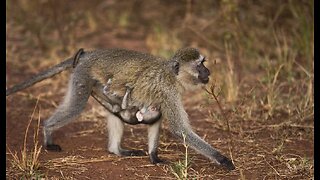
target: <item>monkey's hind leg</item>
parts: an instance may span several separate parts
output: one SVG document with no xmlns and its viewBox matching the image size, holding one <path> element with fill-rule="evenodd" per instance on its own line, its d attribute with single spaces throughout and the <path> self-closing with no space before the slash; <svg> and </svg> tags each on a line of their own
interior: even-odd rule
<svg viewBox="0 0 320 180">
<path fill-rule="evenodd" d="M 107 120 L 108 120 L 108 140 L 109 138 L 108 144 L 108 148 L 109 152 L 113 153 L 117 155 L 124 156 L 143 156 L 147 154 L 144 151 L 140 150 L 129 150 L 121 148 L 121 142 L 123 134 L 124 129 L 124 125 L 122 121 L 117 117 L 114 115 L 110 113 Z"/>
<path fill-rule="evenodd" d="M 158 121 L 148 127 L 148 150 L 150 161 L 153 164 L 162 163 L 166 161 L 161 160 L 158 156 L 158 148 L 160 132 L 162 119 L 159 119 Z"/>
<path fill-rule="evenodd" d="M 44 136 L 44 146 L 47 150 L 52 151 L 61 151 L 61 147 L 53 142 L 52 137 L 52 132 L 64 126 L 76 118 L 83 110 L 91 93 L 93 81 L 83 74 L 74 73 L 71 78 L 69 84 L 68 90 L 63 102 L 59 106 L 50 118 L 44 122 L 44 130 L 43 128 Z"/>
</svg>

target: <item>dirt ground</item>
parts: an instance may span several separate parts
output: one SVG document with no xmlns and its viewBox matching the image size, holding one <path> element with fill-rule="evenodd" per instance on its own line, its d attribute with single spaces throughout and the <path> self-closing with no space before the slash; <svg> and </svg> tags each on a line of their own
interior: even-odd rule
<svg viewBox="0 0 320 180">
<path fill-rule="evenodd" d="M 222 107 L 222 111 L 213 97 L 203 89 L 188 91 L 183 95 L 183 102 L 193 128 L 198 135 L 233 161 L 237 169 L 230 172 L 214 164 L 208 159 L 189 148 L 186 155 L 186 149 L 182 142 L 177 140 L 170 134 L 166 120 L 164 120 L 160 139 L 159 156 L 166 163 L 157 165 L 150 164 L 148 156 L 136 157 L 119 157 L 107 151 L 106 112 L 94 99 L 90 98 L 85 110 L 78 119 L 54 132 L 54 139 L 62 148 L 62 152 L 48 152 L 42 148 L 39 157 L 39 167 L 32 176 L 35 179 L 180 179 L 175 176 L 185 171 L 180 164 L 188 159 L 187 179 L 314 179 L 314 142 L 313 89 L 313 69 L 307 68 L 309 61 L 298 56 L 291 57 L 290 51 L 297 54 L 290 45 L 295 40 L 290 35 L 283 37 L 291 29 L 296 29 L 300 27 L 296 20 L 290 16 L 289 10 L 281 7 L 291 7 L 289 3 L 279 6 L 279 12 L 268 13 L 277 6 L 278 1 L 268 2 L 260 1 L 256 4 L 248 1 L 249 6 L 240 6 L 243 1 L 226 1 L 215 10 L 196 2 L 193 15 L 177 1 L 177 6 L 171 6 L 169 1 L 152 1 L 157 11 L 150 11 L 149 5 L 142 9 L 136 8 L 131 9 L 131 3 L 136 2 L 148 5 L 147 1 L 129 1 L 127 11 L 120 11 L 126 7 L 118 6 L 118 10 L 111 5 L 117 5 L 117 1 L 107 1 L 97 5 L 100 9 L 89 8 L 88 0 L 77 4 L 77 9 L 92 10 L 77 20 L 64 18 L 73 16 L 62 16 L 58 10 L 73 12 L 67 9 L 57 8 L 57 22 L 53 21 L 57 31 L 48 25 L 42 32 L 43 37 L 36 37 L 38 27 L 28 20 L 37 17 L 40 24 L 49 22 L 46 18 L 52 15 L 45 10 L 33 11 L 46 2 L 40 0 L 38 4 L 22 4 L 25 8 L 15 22 L 7 19 L 7 57 L 6 64 L 7 88 L 12 86 L 51 66 L 60 62 L 73 53 L 62 54 L 60 40 L 75 41 L 65 45 L 70 51 L 82 47 L 86 49 L 119 47 L 157 54 L 161 54 L 160 50 L 180 47 L 184 44 L 200 47 L 208 57 L 211 74 L 207 89 L 217 81 L 222 80 L 222 95 L 217 97 Z M 64 72 L 56 76 L 10 96 L 6 97 L 6 179 L 19 179 L 30 172 L 24 172 L 14 163 L 14 153 L 20 157 L 29 120 L 39 99 L 35 114 L 26 138 L 26 147 L 28 154 L 35 146 L 33 141 L 38 118 L 43 122 L 51 115 L 63 97 L 67 87 L 69 72 Z M 126 125 L 122 147 L 147 151 L 147 127 L 143 125 Z M 243 25 L 237 21 L 232 24 L 233 11 L 238 2 L 240 12 L 246 12 L 238 17 L 243 20 Z M 226 93 L 229 89 L 236 89 L 237 100 L 232 103 L 228 102 Z M 65 28 L 67 32 L 79 38 L 58 36 L 64 27 L 64 19 L 73 29 Z M 235 35 L 234 54 L 230 53 L 225 42 Z M 151 26 L 159 16 L 168 25 L 166 32 L 162 24 Z M 279 63 L 283 54 L 274 53 L 275 49 L 286 50 L 284 66 Z M 229 65 L 228 59 L 235 64 L 236 72 L 224 71 Z M 139 15 L 134 21 L 136 26 L 130 26 L 130 13 Z M 42 126 L 40 125 L 38 143 L 43 144 Z M 228 80 L 229 76 L 236 77 L 238 83 L 232 88 L 233 82 Z M 104 12 L 116 13 L 106 21 Z M 173 19 L 162 18 L 163 12 L 168 13 Z M 215 56 L 221 57 L 215 66 L 212 62 Z M 266 14 L 278 14 L 271 21 Z M 277 79 L 278 66 L 283 69 Z M 282 32 L 267 27 L 283 28 Z M 61 7 L 65 7 L 65 1 L 59 1 Z M 21 11 L 17 9 L 12 17 Z M 116 27 L 107 23 L 119 24 Z M 285 22 L 293 27 L 287 28 Z M 254 57 L 247 61 L 250 54 Z M 13 10 L 19 6 L 11 6 Z M 252 20 L 253 14 L 258 16 Z M 109 11 L 103 9 L 109 6 Z M 273 38 L 278 43 L 276 47 Z M 265 60 L 270 64 L 264 65 Z M 304 39 L 309 42 L 308 36 Z"/>
<path fill-rule="evenodd" d="M 233 160 L 237 170 L 230 172 L 213 164 L 209 160 L 190 149 L 188 155 L 191 161 L 189 169 L 189 177 L 194 177 L 198 179 L 309 179 L 314 170 L 311 162 L 313 158 L 313 149 L 314 145 L 311 130 L 307 127 L 291 127 L 284 124 L 279 126 L 275 120 L 262 123 L 257 121 L 243 120 L 234 116 L 232 112 L 226 111 L 226 116 L 230 117 L 229 122 L 231 126 L 231 141 L 229 141 L 229 132 L 214 119 L 209 116 L 212 109 L 219 111 L 217 104 L 202 90 L 188 93 L 184 95 L 184 103 L 195 131 L 208 142 Z M 103 108 L 90 97 L 89 104 L 84 113 L 75 121 L 57 131 L 54 135 L 55 141 L 63 147 L 63 152 L 48 152 L 43 149 L 40 155 L 41 172 L 49 179 L 175 179 L 171 169 L 179 160 L 183 162 L 185 149 L 182 142 L 175 141 L 168 130 L 165 121 L 161 137 L 159 152 L 160 158 L 167 160 L 167 164 L 151 165 L 147 156 L 139 157 L 118 157 L 106 151 L 107 135 L 105 131 L 105 120 L 106 115 Z M 48 82 L 44 81 L 26 90 L 11 96 L 7 97 L 6 120 L 6 133 L 7 147 L 17 152 L 21 149 L 26 127 L 35 105 L 38 94 L 42 96 L 39 102 L 41 109 L 41 121 L 45 120 L 54 110 L 56 105 L 61 99 L 66 88 L 67 81 L 59 82 L 60 74 Z M 147 138 L 146 127 L 142 125 L 133 126 L 127 125 L 124 136 L 123 147 L 147 150 Z M 25 77 L 22 69 L 16 69 L 7 72 L 12 82 L 18 82 Z M 7 153 L 7 175 L 9 179 L 18 177 L 10 162 L 11 156 Z M 28 149 L 32 148 L 33 129 L 37 125 L 34 119 L 28 135 Z M 278 118 L 287 118 L 286 114 L 279 113 Z M 56 94 L 52 94 L 51 88 L 57 89 Z M 58 87 L 51 87 L 51 83 L 57 84 Z M 39 141 L 42 141 L 41 128 Z M 70 73 L 63 73 L 64 77 Z M 142 41 L 140 46 L 144 47 Z M 50 92 L 49 96 L 46 92 Z"/>
</svg>

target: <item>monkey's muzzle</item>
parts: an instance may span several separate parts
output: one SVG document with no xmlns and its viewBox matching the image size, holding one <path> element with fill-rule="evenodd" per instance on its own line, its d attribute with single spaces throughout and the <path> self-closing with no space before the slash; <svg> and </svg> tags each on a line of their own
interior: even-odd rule
<svg viewBox="0 0 320 180">
<path fill-rule="evenodd" d="M 201 83 L 206 84 L 209 82 L 209 77 L 200 77 L 202 76 L 198 77 L 198 79 L 199 79 Z"/>
</svg>

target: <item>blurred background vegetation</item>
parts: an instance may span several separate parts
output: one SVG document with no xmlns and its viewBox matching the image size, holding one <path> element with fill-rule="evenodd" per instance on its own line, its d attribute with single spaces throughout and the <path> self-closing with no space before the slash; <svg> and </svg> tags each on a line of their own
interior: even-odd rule
<svg viewBox="0 0 320 180">
<path fill-rule="evenodd" d="M 230 119 L 234 121 L 230 131 L 239 132 L 243 139 L 250 136 L 243 132 L 248 121 L 250 125 L 257 124 L 262 127 L 283 127 L 282 131 L 275 130 L 271 133 L 272 139 L 276 138 L 276 147 L 265 145 L 265 147 L 272 147 L 275 153 L 281 153 L 284 143 L 288 137 L 306 139 L 313 145 L 314 99 L 314 4 L 313 0 L 205 0 L 198 1 L 194 0 L 133 0 L 127 1 L 101 0 L 11 0 L 6 3 L 6 41 L 7 85 L 12 85 L 21 81 L 47 67 L 58 63 L 74 54 L 79 48 L 90 49 L 119 47 L 152 53 L 159 56 L 170 57 L 174 51 L 182 47 L 189 46 L 198 48 L 208 59 L 207 65 L 212 73 L 209 86 L 213 86 Z M 278 170 L 282 174 L 290 176 L 295 173 L 307 177 L 313 177 L 313 161 L 301 161 L 300 166 L 287 164 L 293 162 L 284 160 L 282 155 L 277 156 L 273 154 L 269 157 L 284 163 L 288 167 L 294 167 L 292 171 Z M 50 96 L 59 101 L 62 97 L 55 97 L 56 93 L 64 94 L 66 81 L 60 81 L 64 76 L 49 81 L 49 83 L 64 84 L 48 87 L 45 92 L 37 90 L 50 99 Z M 225 123 L 221 114 L 212 108 L 212 119 L 219 128 L 226 129 Z M 186 104 L 196 101 L 193 97 L 202 97 L 210 107 L 217 104 L 209 101 L 210 96 L 203 91 L 198 96 L 194 95 L 186 97 Z M 235 159 L 235 161 L 246 163 L 251 161 L 246 159 Z M 287 126 L 304 129 L 288 130 Z M 288 145 L 291 149 L 297 147 Z"/>
<path fill-rule="evenodd" d="M 304 108 L 313 103 L 314 17 L 314 6 L 312 0 L 285 0 L 281 1 L 245 0 L 205 0 L 201 1 L 189 0 L 179 0 L 175 1 L 163 0 L 146 1 L 142 0 L 123 1 L 107 0 L 93 0 L 89 1 L 81 0 L 32 0 L 9 0 L 7 4 L 7 49 L 7 67 L 9 71 L 27 64 L 31 72 L 37 72 L 37 68 L 54 64 L 69 56 L 81 47 L 86 49 L 120 47 L 149 52 L 153 54 L 168 57 L 177 49 L 186 46 L 198 47 L 209 59 L 209 65 L 213 71 L 213 79 L 222 88 L 222 92 L 227 101 L 233 102 L 238 100 L 242 86 L 250 82 L 262 89 L 261 93 L 265 95 L 259 103 L 271 113 L 279 104 L 293 106 L 292 99 L 282 98 L 278 96 L 294 96 L 298 102 L 303 99 Z M 297 94 L 308 96 L 296 97 Z"/>
</svg>

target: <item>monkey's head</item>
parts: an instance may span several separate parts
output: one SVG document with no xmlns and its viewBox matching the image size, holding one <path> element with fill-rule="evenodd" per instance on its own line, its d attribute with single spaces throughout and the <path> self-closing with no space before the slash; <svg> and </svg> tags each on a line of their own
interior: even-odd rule
<svg viewBox="0 0 320 180">
<path fill-rule="evenodd" d="M 209 78 L 210 72 L 206 67 L 204 64 L 205 60 L 205 57 L 201 55 L 197 49 L 193 48 L 185 48 L 178 50 L 175 54 L 171 59 L 172 68 L 173 70 L 177 75 L 178 80 L 184 85 L 182 86 L 199 85 L 206 84 L 209 82 Z"/>
</svg>

